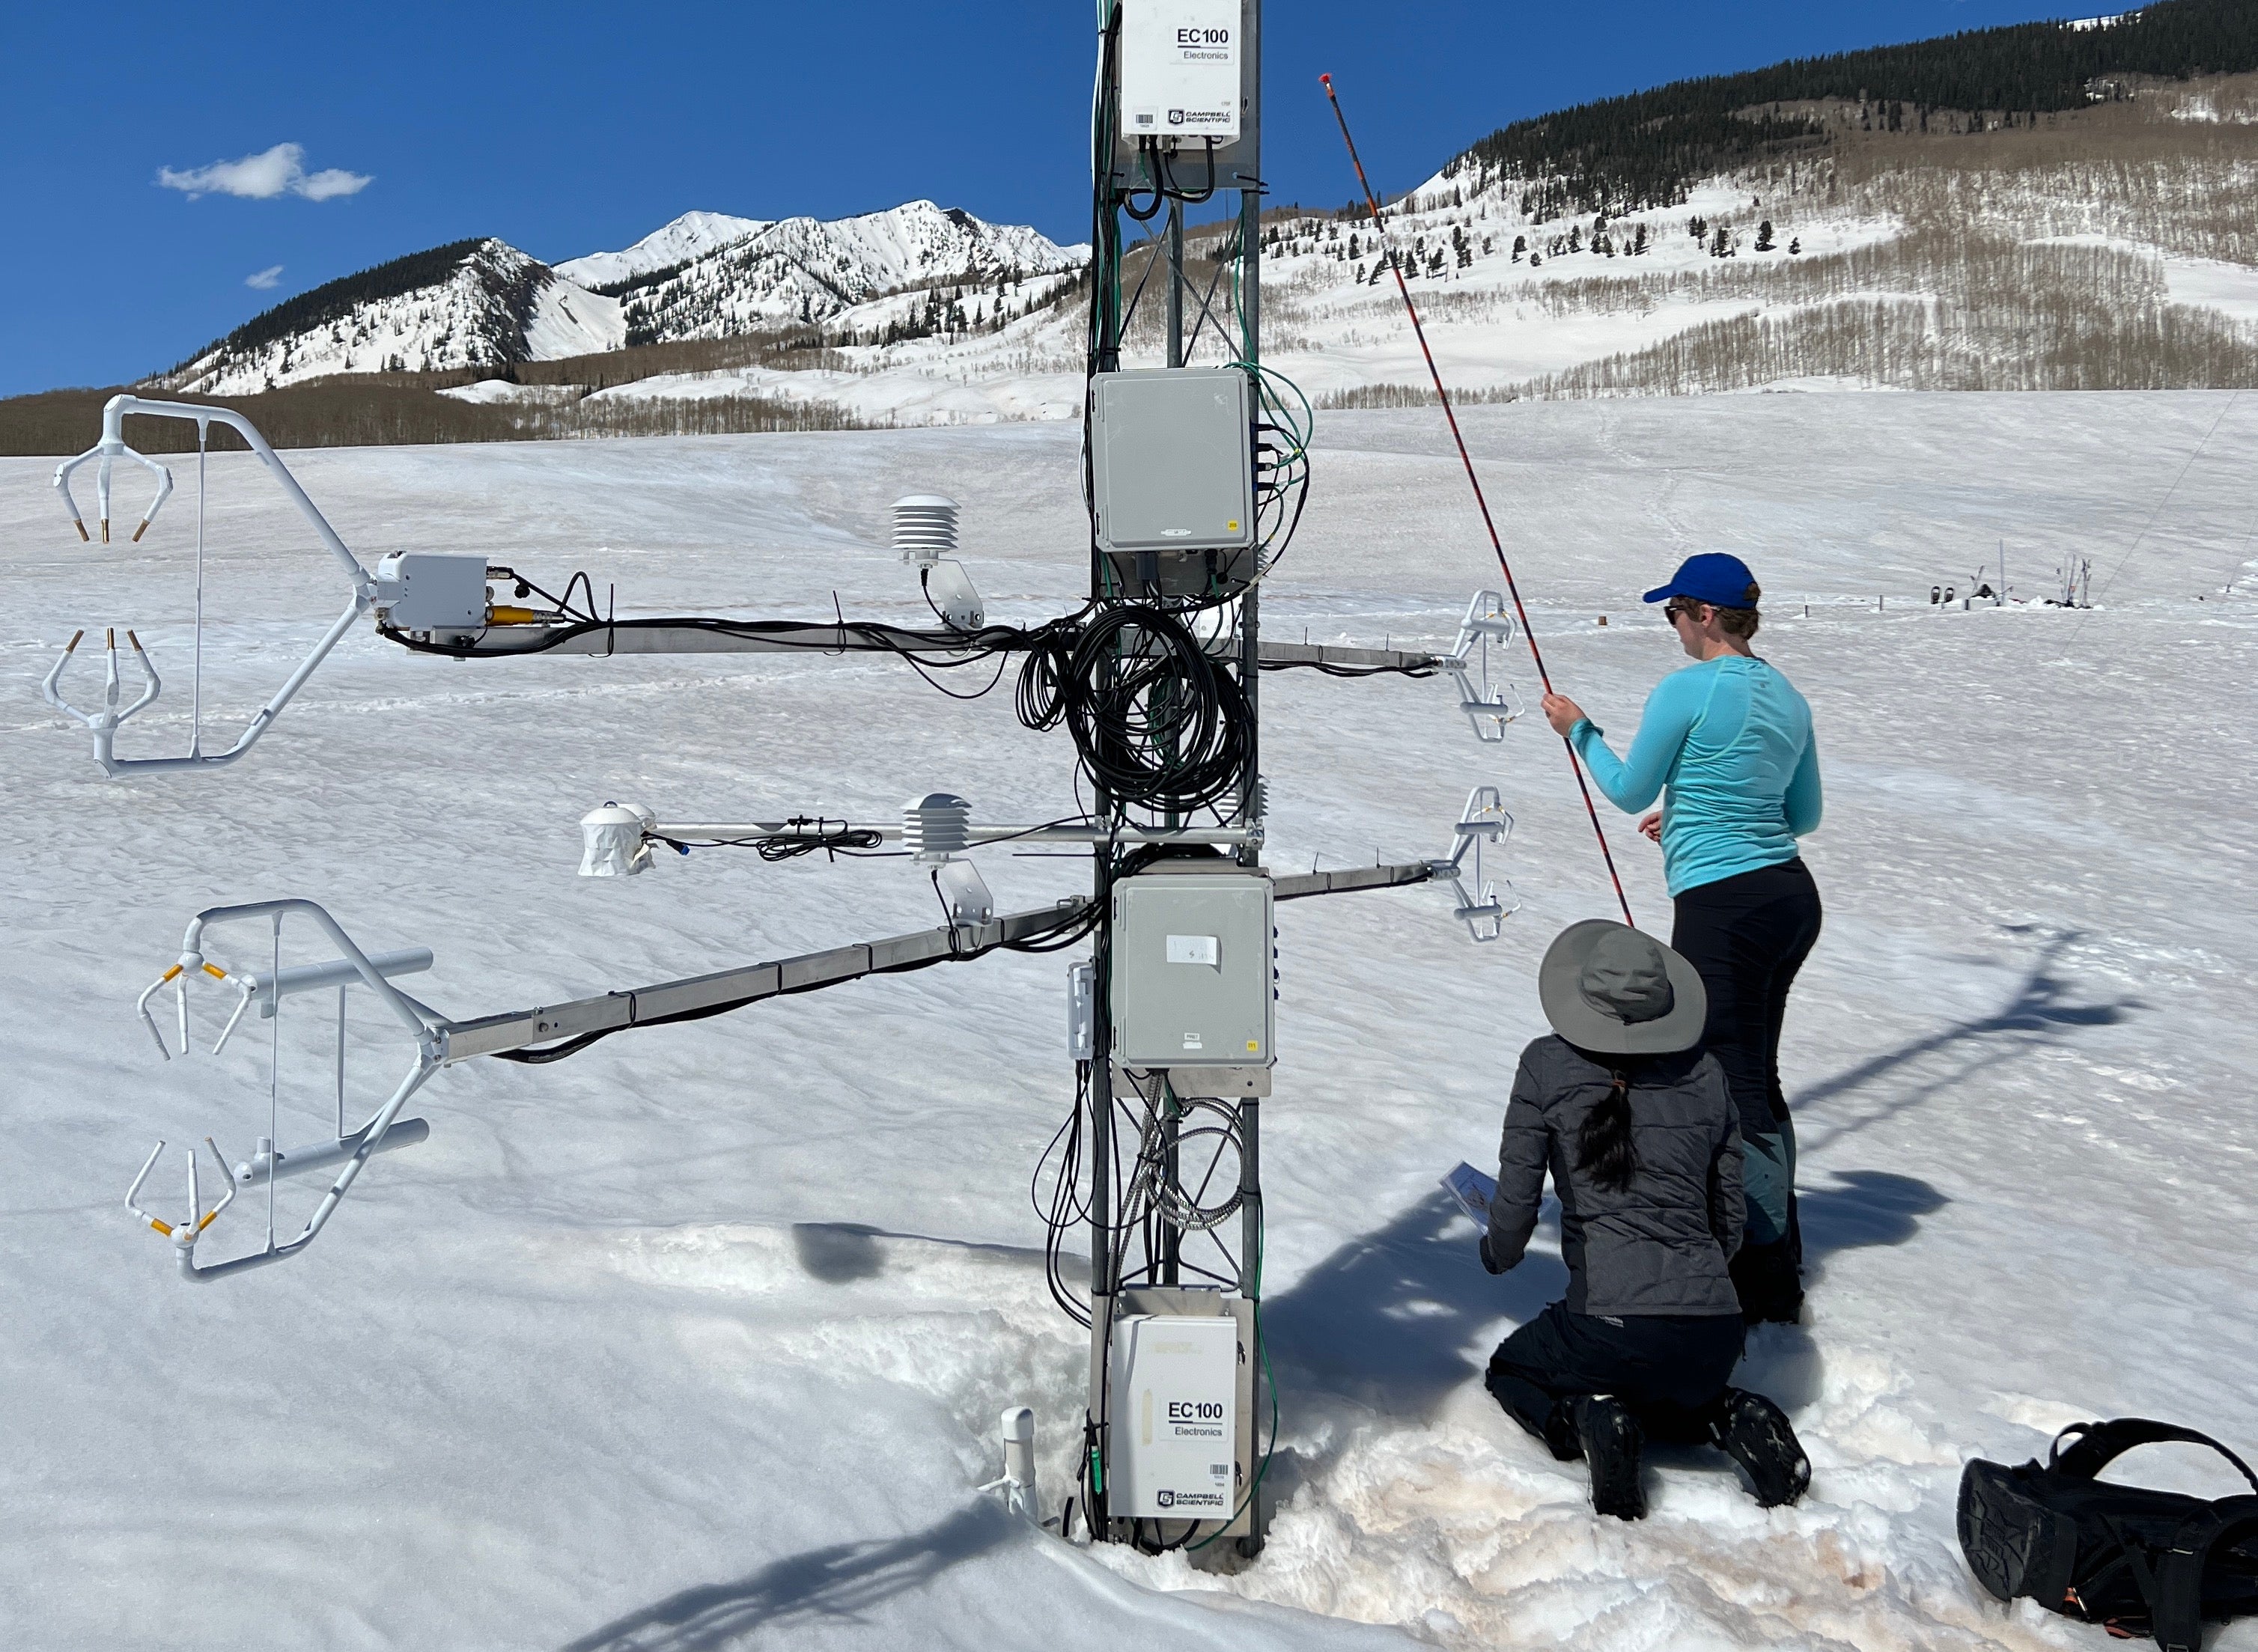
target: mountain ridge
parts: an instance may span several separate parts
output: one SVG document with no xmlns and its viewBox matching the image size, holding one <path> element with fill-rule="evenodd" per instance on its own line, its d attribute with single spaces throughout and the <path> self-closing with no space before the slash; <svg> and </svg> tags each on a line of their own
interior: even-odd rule
<svg viewBox="0 0 2258 1652">
<path fill-rule="evenodd" d="M 2165 0 L 2141 13 L 1950 37 L 2043 59 L 2019 82 L 2012 61 L 1985 83 L 2067 86 L 2060 66 L 2147 65 L 2088 83 L 2061 110 L 1956 110 L 1874 94 L 1922 91 L 1925 82 L 1873 81 L 1863 99 L 1824 96 L 1862 54 L 1688 82 L 1538 118 L 1558 149 L 1592 111 L 1612 110 L 1617 149 L 1523 163 L 1477 142 L 1389 204 L 1388 236 L 1458 400 L 1856 389 L 2110 389 L 2258 386 L 2258 72 L 2198 75 L 2217 39 L 2258 57 L 2258 4 Z M 761 220 L 701 211 L 678 216 L 628 248 L 543 265 L 501 242 L 459 242 L 375 266 L 278 305 L 161 379 L 195 394 L 254 399 L 259 416 L 298 445 L 814 429 L 1076 417 L 1083 407 L 1086 252 L 921 201 L 856 218 Z M 1265 362 L 1328 408 L 1431 405 L 1380 248 L 1361 210 L 1278 205 L 1260 216 Z M 1230 354 L 1236 218 L 1190 226 L 1186 269 L 1217 302 L 1190 330 L 1192 365 Z M 0 402 L 0 450 L 75 451 L 100 391 Z M 1576 205 L 1608 165 L 1656 158 L 1700 176 L 1658 174 L 1661 207 Z M 1731 117 L 1735 145 L 1777 117 L 1779 138 L 1726 152 L 1699 149 L 1700 121 Z M 1147 301 L 1126 322 L 1132 358 L 1160 358 L 1161 307 Z M 1938 42 L 1874 51 L 1926 62 Z M 1736 104 L 1756 89 L 1782 95 L 1779 103 Z M 2101 36 L 2112 56 L 2077 55 Z"/>
<path fill-rule="evenodd" d="M 920 198 L 880 211 L 837 219 L 753 220 L 699 210 L 682 215 L 627 249 L 546 265 L 496 238 L 470 238 L 403 256 L 330 281 L 274 306 L 144 384 L 173 392 L 220 395 L 262 393 L 341 374 L 440 372 L 601 354 L 636 345 L 732 337 L 778 323 L 820 322 L 889 294 L 944 282 L 1062 273 L 1087 262 L 1086 247 L 1060 247 L 1027 226 L 998 225 Z"/>
</svg>

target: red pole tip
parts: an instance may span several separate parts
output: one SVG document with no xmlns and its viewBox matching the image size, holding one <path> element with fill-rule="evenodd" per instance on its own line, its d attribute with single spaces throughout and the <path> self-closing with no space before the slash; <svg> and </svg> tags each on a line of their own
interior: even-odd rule
<svg viewBox="0 0 2258 1652">
<path fill-rule="evenodd" d="M 1331 84 L 1330 74 L 1321 74 L 1319 77 L 1321 83 L 1330 88 Z"/>
</svg>

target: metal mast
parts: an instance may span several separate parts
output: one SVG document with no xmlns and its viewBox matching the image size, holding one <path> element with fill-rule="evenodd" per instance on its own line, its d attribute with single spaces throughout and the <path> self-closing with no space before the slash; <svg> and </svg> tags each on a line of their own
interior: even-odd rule
<svg viewBox="0 0 2258 1652">
<path fill-rule="evenodd" d="M 1254 463 L 1260 486 L 1260 0 L 1239 0 L 1240 111 L 1237 138 L 1204 149 L 1189 138 L 1168 168 L 1148 138 L 1142 150 L 1120 130 L 1118 96 L 1123 0 L 1098 0 L 1099 64 L 1092 111 L 1094 204 L 1090 374 L 1121 371 L 1131 329 L 1158 308 L 1165 367 L 1236 365 L 1256 379 Z M 1113 1322 L 1125 1291 L 1182 1287 L 1188 1274 L 1218 1283 L 1244 1300 L 1258 1339 L 1262 1215 L 1259 1173 L 1260 1094 L 1268 1090 L 1268 1073 L 1245 1069 L 1225 1100 L 1238 1153 L 1239 1244 L 1234 1257 L 1211 1229 L 1206 1253 L 1220 1272 L 1186 1260 L 1186 1226 L 1148 1207 L 1133 1231 L 1118 1200 L 1127 1173 L 1114 1139 L 1121 1101 L 1156 1112 L 1161 1175 L 1172 1184 L 1185 1171 L 1179 1147 L 1183 1106 L 1168 1074 L 1132 1075 L 1116 1066 L 1108 989 L 1116 883 L 1125 857 L 1116 846 L 1099 844 L 1093 852 L 1093 897 L 1104 914 L 1094 936 L 1093 1036 L 1087 1071 L 1091 1340 L 1084 1494 L 1090 1531 L 1099 1538 L 1133 1538 L 1132 1522 L 1109 1514 L 1108 1364 Z M 1260 670 L 1259 586 L 1251 560 L 1232 599 L 1209 611 L 1221 622 L 1211 649 L 1229 668 L 1246 701 L 1248 734 L 1236 793 L 1238 822 L 1254 825 L 1263 813 L 1256 714 Z M 1093 526 L 1090 596 L 1098 604 L 1172 595 L 1163 577 L 1141 564 L 1132 579 L 1098 547 Z M 1264 1521 L 1252 1483 L 1228 1528 L 1243 1556 L 1260 1551 Z M 1187 249 L 1188 209 L 1236 195 L 1236 213 L 1211 224 L 1198 245 Z M 1240 866 L 1260 869 L 1259 842 L 1237 848 Z M 1260 1362 L 1250 1360 L 1249 1393 L 1261 1400 Z M 1100 789 L 1096 805 L 1101 819 L 1114 813 L 1117 801 Z M 1141 1244 L 1141 1264 L 1128 1260 L 1132 1243 Z"/>
</svg>

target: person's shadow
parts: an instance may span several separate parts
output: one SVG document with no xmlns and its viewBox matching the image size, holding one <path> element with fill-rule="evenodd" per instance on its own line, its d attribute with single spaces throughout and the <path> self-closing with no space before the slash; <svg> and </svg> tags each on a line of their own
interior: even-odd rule
<svg viewBox="0 0 2258 1652">
<path fill-rule="evenodd" d="M 1565 1293 L 1567 1273 L 1557 1253 L 1557 1205 L 1549 1199 L 1530 1254 L 1508 1275 L 1492 1277 L 1480 1266 L 1476 1228 L 1439 1188 L 1375 1230 L 1345 1243 L 1288 1288 L 1263 1303 L 1262 1321 L 1282 1402 L 1294 1407 L 1298 1425 L 1378 1415 L 1430 1422 L 1455 1391 L 1480 1378 L 1495 1343 Z M 1850 1248 L 1904 1244 L 1948 1199 L 1919 1178 L 1878 1171 L 1848 1171 L 1800 1198 L 1807 1280 L 1816 1280 L 1829 1257 Z M 1796 1412 L 1816 1400 L 1824 1378 L 1818 1346 L 1803 1325 L 1757 1328 L 1736 1379 Z"/>
<path fill-rule="evenodd" d="M 1429 1419 L 1454 1388 L 1478 1376 L 1493 1344 L 1509 1324 L 1530 1318 L 1565 1289 L 1567 1275 L 1557 1255 L 1535 1250 L 1514 1272 L 1498 1278 L 1486 1273 L 1476 1253 L 1478 1231 L 1451 1197 L 1438 1188 L 1376 1229 L 1344 1243 L 1288 1288 L 1263 1302 L 1262 1323 L 1277 1386 L 1296 1406 Z M 1554 1231 L 1549 1214 L 1537 1244 Z"/>
</svg>

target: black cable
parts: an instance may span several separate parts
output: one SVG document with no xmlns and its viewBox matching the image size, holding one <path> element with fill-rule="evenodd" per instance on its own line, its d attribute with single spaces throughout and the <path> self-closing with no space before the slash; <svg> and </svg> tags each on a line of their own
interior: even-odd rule
<svg viewBox="0 0 2258 1652">
<path fill-rule="evenodd" d="M 752 848 L 765 861 L 773 863 L 821 851 L 832 861 L 844 854 L 863 859 L 884 844 L 883 835 L 876 830 L 853 827 L 842 819 L 834 829 L 820 818 L 794 817 L 785 824 L 796 827 L 815 827 L 814 833 L 778 833 L 729 838 L 682 840 L 656 832 L 645 833 L 646 840 L 658 842 L 686 855 L 692 848 Z"/>
<path fill-rule="evenodd" d="M 546 652 L 596 632 L 613 634 L 654 629 L 688 629 L 750 640 L 765 640 L 777 649 L 834 654 L 849 651 L 892 653 L 930 669 L 953 669 L 983 663 L 996 652 L 1021 652 L 1038 646 L 1055 629 L 1076 626 L 1086 608 L 1029 628 L 993 623 L 972 631 L 950 633 L 947 637 L 875 621 L 841 621 L 829 627 L 798 620 L 741 620 L 699 615 L 653 616 L 624 620 L 579 619 L 545 628 L 526 646 L 508 650 L 512 656 Z M 459 658 L 489 656 L 477 642 L 455 643 L 419 639 L 394 627 L 380 627 L 380 635 L 412 651 Z"/>
<path fill-rule="evenodd" d="M 1156 140 L 1149 138 L 1139 138 L 1137 152 L 1146 164 L 1147 174 L 1151 182 L 1151 205 L 1140 211 L 1134 202 L 1135 189 L 1133 185 L 1119 193 L 1118 202 L 1119 209 L 1138 223 L 1150 222 L 1171 196 L 1162 180 L 1164 167 L 1159 160 Z"/>
<path fill-rule="evenodd" d="M 1204 138 L 1208 181 L 1199 192 L 1189 192 L 1168 185 L 1169 171 L 1167 162 L 1160 160 L 1162 152 L 1155 145 L 1153 153 L 1158 165 L 1164 190 L 1168 197 L 1188 205 L 1204 204 L 1212 199 L 1218 186 L 1218 171 L 1215 156 L 1219 143 L 1212 136 Z"/>
<path fill-rule="evenodd" d="M 1060 630 L 1031 651 L 1019 677 L 1016 703 L 1022 723 L 1037 731 L 1065 724 L 1094 783 L 1118 805 L 1182 813 L 1211 806 L 1236 791 L 1252 740 L 1251 716 L 1240 685 L 1176 616 L 1154 604 L 1112 606 L 1070 633 Z"/>
<path fill-rule="evenodd" d="M 1315 659 L 1310 660 L 1264 660 L 1259 668 L 1265 671 L 1310 670 L 1325 676 L 1350 679 L 1399 675 L 1415 680 L 1423 680 L 1436 676 L 1439 668 L 1431 665 L 1395 664 L 1367 666 L 1346 666 Z"/>
<path fill-rule="evenodd" d="M 1076 1084 L 1073 1109 L 1044 1150 L 1030 1179 L 1030 1201 L 1046 1229 L 1044 1252 L 1046 1283 L 1054 1301 L 1077 1323 L 1086 1327 L 1091 1322 L 1088 1305 L 1076 1298 L 1064 1279 L 1062 1242 L 1066 1232 L 1090 1219 L 1088 1201 L 1080 1197 L 1083 1115 L 1088 1095 L 1090 1064 L 1085 1061 L 1076 1063 Z M 1060 1159 L 1047 1208 L 1039 1193 L 1044 1166 L 1056 1151 Z"/>
</svg>

